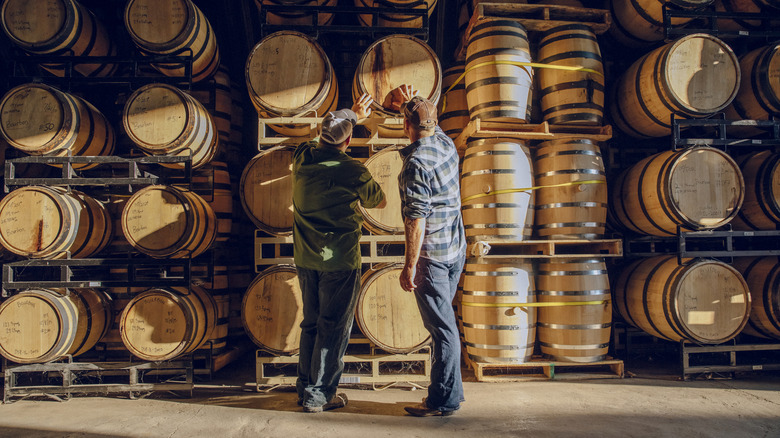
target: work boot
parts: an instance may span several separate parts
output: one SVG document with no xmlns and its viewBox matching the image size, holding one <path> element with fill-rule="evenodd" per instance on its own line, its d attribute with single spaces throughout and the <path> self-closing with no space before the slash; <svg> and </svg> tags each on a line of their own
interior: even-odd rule
<svg viewBox="0 0 780 438">
<path fill-rule="evenodd" d="M 404 407 L 405 411 L 411 415 L 418 417 L 441 416 L 450 416 L 455 414 L 455 410 L 447 411 L 443 411 L 435 409 L 428 407 L 426 399 L 423 399 L 423 401 L 416 405 Z"/>
<path fill-rule="evenodd" d="M 347 405 L 348 401 L 347 395 L 344 393 L 337 393 L 331 400 L 325 404 L 321 406 L 313 406 L 315 407 L 303 406 L 304 412 L 311 413 L 316 413 L 336 409 L 344 407 Z"/>
</svg>

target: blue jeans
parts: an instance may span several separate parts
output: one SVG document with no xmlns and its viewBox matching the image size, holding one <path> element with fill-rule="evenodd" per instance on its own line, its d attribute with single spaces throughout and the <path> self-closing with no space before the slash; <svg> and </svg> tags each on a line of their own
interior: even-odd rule
<svg viewBox="0 0 780 438">
<path fill-rule="evenodd" d="M 415 282 L 417 286 L 414 292 L 423 321 L 432 338 L 432 350 L 431 383 L 428 390 L 427 404 L 429 408 L 445 411 L 457 410 L 464 399 L 461 371 L 461 347 L 458 327 L 452 304 L 464 263 L 462 258 L 451 264 L 445 264 L 421 257 L 416 268 Z"/>
<path fill-rule="evenodd" d="M 302 292 L 303 302 L 303 320 L 300 326 L 302 330 L 300 341 L 297 387 L 298 396 L 305 407 L 315 407 L 324 405 L 335 395 L 344 366 L 343 357 L 346 350 L 354 318 L 354 312 L 360 287 L 360 270 L 329 272 L 325 272 L 297 267 L 298 278 Z"/>
</svg>

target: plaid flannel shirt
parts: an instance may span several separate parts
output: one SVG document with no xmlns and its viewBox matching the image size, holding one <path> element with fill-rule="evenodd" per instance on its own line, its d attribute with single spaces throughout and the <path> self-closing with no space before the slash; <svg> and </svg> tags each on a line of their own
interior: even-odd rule
<svg viewBox="0 0 780 438">
<path fill-rule="evenodd" d="M 400 151 L 403 161 L 403 166 L 399 176 L 399 187 L 402 205 L 402 213 L 405 218 L 426 218 L 426 224 L 420 256 L 443 263 L 450 263 L 465 256 L 466 242 L 461 214 L 459 156 L 452 140 L 437 126 L 434 136 L 421 138 Z"/>
</svg>

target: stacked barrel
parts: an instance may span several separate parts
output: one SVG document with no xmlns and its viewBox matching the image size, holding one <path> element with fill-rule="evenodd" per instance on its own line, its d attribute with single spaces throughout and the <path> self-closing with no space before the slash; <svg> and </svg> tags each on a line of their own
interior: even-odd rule
<svg viewBox="0 0 780 438">
<path fill-rule="evenodd" d="M 295 147 L 316 136 L 323 116 L 343 102 L 343 107 L 351 107 L 354 100 L 367 92 L 373 99 L 371 117 L 378 122 L 368 121 L 372 134 L 384 141 L 379 148 L 357 143 L 366 136 L 363 125 L 355 127 L 350 155 L 363 161 L 385 193 L 389 205 L 383 209 L 360 208 L 366 234 L 401 236 L 404 232 L 397 181 L 402 162 L 399 150 L 405 141 L 399 120 L 400 114 L 382 107 L 383 98 L 394 88 L 409 83 L 421 94 L 437 102 L 440 91 L 442 76 L 440 64 L 432 49 L 424 42 L 412 36 L 391 34 L 377 39 L 363 48 L 349 78 L 337 78 L 331 59 L 318 40 L 299 32 L 289 30 L 271 33 L 259 41 L 250 52 L 246 62 L 247 91 L 264 129 L 259 135 L 263 141 L 258 154 L 245 165 L 241 178 L 241 197 L 243 208 L 254 224 L 261 239 L 279 238 L 289 243 L 293 226 L 292 183 L 291 168 Z M 402 267 L 396 263 L 380 263 L 375 265 L 365 264 L 356 310 L 354 335 L 368 340 L 371 345 L 389 353 L 410 353 L 428 344 L 429 336 L 423 325 L 413 296 L 401 290 L 398 278 Z M 302 298 L 295 268 L 291 265 L 269 265 L 259 262 L 258 274 L 246 292 L 242 307 L 242 320 L 249 336 L 261 350 L 274 356 L 288 356 L 298 352 L 302 317 Z M 277 20 L 283 15 L 270 8 L 266 20 Z M 259 6 L 276 3 L 263 1 Z"/>
<path fill-rule="evenodd" d="M 725 132 L 704 132 L 703 137 L 733 138 L 733 144 L 751 142 L 746 138 L 763 134 L 751 120 L 768 120 L 778 114 L 777 93 L 770 83 L 774 45 L 745 49 L 747 41 L 733 40 L 694 32 L 664 43 L 664 20 L 660 4 L 615 0 L 611 2 L 614 23 L 609 34 L 621 44 L 645 52 L 625 69 L 614 86 L 609 114 L 628 142 L 668 137 L 681 138 L 681 133 L 672 131 L 673 119 L 709 118 L 724 112 L 726 119 L 744 122 L 722 128 Z M 738 230 L 777 230 L 777 223 L 772 212 L 775 202 L 768 181 L 774 169 L 773 152 L 764 150 L 742 152 L 738 146 L 728 151 L 705 146 L 691 146 L 680 149 L 649 153 L 644 159 L 619 166 L 610 196 L 610 214 L 616 227 L 629 236 L 649 236 L 675 238 L 685 232 L 731 228 Z M 686 259 L 660 254 L 652 257 L 636 259 L 621 267 L 614 279 L 614 308 L 624 321 L 656 337 L 670 341 L 713 345 L 732 340 L 742 332 L 777 339 L 777 322 L 771 303 L 778 291 L 767 283 L 777 260 L 768 257 L 746 258 L 736 256 L 731 264 L 715 259 Z M 711 8 L 717 11 L 778 13 L 773 5 L 720 1 L 678 2 L 673 9 L 693 10 Z M 754 29 L 758 22 L 740 19 L 719 19 L 712 25 L 726 31 Z M 673 18 L 665 26 L 682 30 L 693 17 Z M 742 49 L 739 58 L 732 47 Z"/>
<path fill-rule="evenodd" d="M 460 309 L 466 354 L 471 362 L 506 364 L 529 362 L 536 351 L 551 359 L 572 362 L 594 362 L 606 358 L 611 326 L 610 290 L 604 257 L 567 257 L 542 260 L 509 254 L 504 257 L 483 258 L 478 254 L 469 254 L 464 273 Z M 604 72 L 594 31 L 582 24 L 559 25 L 540 33 L 528 32 L 519 19 L 487 16 L 470 22 L 464 64 L 447 69 L 445 103 L 440 109 L 442 126 L 454 139 L 468 122 L 498 123 L 510 130 L 515 126 L 541 122 L 569 126 L 575 133 L 578 127 L 601 127 L 603 120 L 604 94 Z M 604 238 L 607 198 L 605 171 L 599 143 L 584 136 L 570 136 L 532 143 L 521 136 L 508 135 L 468 139 L 463 156 L 461 188 L 464 226 L 470 247 L 541 239 L 590 241 Z"/>
<path fill-rule="evenodd" d="M 59 158 L 50 165 L 73 168 L 65 173 L 93 180 L 77 190 L 69 186 L 31 185 L 12 190 L 0 203 L 0 242 L 7 252 L 33 259 L 107 258 L 111 272 L 96 266 L 89 280 L 128 284 L 108 289 L 35 288 L 16 293 L 0 305 L 0 319 L 5 329 L 0 336 L 0 353 L 15 363 L 55 361 L 64 355 L 84 355 L 100 342 L 106 351 L 118 350 L 148 361 L 172 360 L 202 350 L 221 354 L 229 345 L 231 301 L 238 301 L 248 282 L 243 276 L 240 262 L 228 269 L 228 260 L 214 256 L 234 240 L 233 212 L 239 180 L 232 181 L 228 165 L 240 158 L 240 141 L 232 132 L 240 129 L 243 117 L 233 99 L 243 93 L 221 62 L 215 34 L 206 16 L 189 0 L 129 0 L 122 14 L 131 47 L 154 61 L 149 63 L 156 73 L 147 70 L 127 71 L 124 54 L 117 55 L 115 40 L 93 13 L 74 0 L 47 1 L 45 7 L 27 2 L 5 0 L 0 11 L 4 32 L 18 48 L 34 56 L 49 56 L 41 67 L 55 76 L 93 76 L 95 88 L 71 85 L 68 92 L 44 81 L 19 85 L 7 91 L 0 102 L 0 136 L 15 150 L 27 155 Z M 162 158 L 141 167 L 148 174 L 168 176 L 168 184 L 123 187 L 112 181 L 129 173 L 110 164 L 112 159 L 133 159 L 143 155 Z M 102 102 L 99 88 L 111 82 L 100 78 L 114 75 L 114 80 L 136 85 L 113 104 L 93 105 L 90 100 Z M 144 259 L 188 259 L 171 267 L 139 268 L 113 262 Z M 168 286 L 170 276 L 193 280 L 190 285 Z M 107 160 L 63 159 L 69 157 L 104 156 Z M 9 178 L 25 177 L 21 164 Z M 63 64 L 47 63 L 52 56 L 62 56 Z M 91 63 L 92 56 L 101 57 L 101 63 Z M 35 167 L 36 176 L 46 174 Z M 146 287 L 134 284 L 144 279 Z"/>
</svg>

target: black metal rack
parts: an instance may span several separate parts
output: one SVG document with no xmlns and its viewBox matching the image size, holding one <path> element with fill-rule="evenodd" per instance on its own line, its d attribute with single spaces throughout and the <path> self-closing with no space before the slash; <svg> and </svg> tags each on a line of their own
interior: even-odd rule
<svg viewBox="0 0 780 438">
<path fill-rule="evenodd" d="M 625 257 L 650 257 L 660 255 L 677 255 L 678 259 L 707 257 L 712 258 L 725 258 L 749 256 L 780 256 L 780 231 L 749 231 L 715 230 L 684 232 L 679 231 L 676 237 L 636 236 L 625 237 L 623 246 Z"/>
<path fill-rule="evenodd" d="M 663 16 L 664 34 L 667 39 L 671 39 L 695 33 L 705 33 L 720 37 L 735 37 L 776 38 L 780 37 L 780 30 L 772 25 L 772 21 L 780 19 L 780 15 L 767 13 L 723 12 L 719 12 L 712 9 L 687 10 L 671 6 L 669 2 L 663 4 Z M 720 20 L 759 21 L 755 29 L 725 30 L 721 29 L 718 22 Z M 683 27 L 676 27 L 671 24 L 672 18 L 689 18 L 694 20 Z"/>
<path fill-rule="evenodd" d="M 260 12 L 261 38 L 279 30 L 293 30 L 308 34 L 318 40 L 321 34 L 346 34 L 369 35 L 375 40 L 378 35 L 403 34 L 415 36 L 425 41 L 429 39 L 429 20 L 427 9 L 412 8 L 416 5 L 425 5 L 422 0 L 402 8 L 387 7 L 370 8 L 351 6 L 306 6 L 284 5 L 263 5 Z M 368 27 L 357 24 L 337 24 L 319 25 L 319 18 L 321 14 L 337 14 L 342 17 L 355 17 L 359 15 L 371 15 L 374 19 L 380 15 L 387 14 L 397 14 L 421 19 L 422 23 L 421 27 L 397 27 L 375 26 Z M 288 24 L 280 25 L 267 23 L 267 14 L 299 12 L 311 17 L 312 23 L 305 25 L 292 25 Z"/>
<path fill-rule="evenodd" d="M 699 119 L 679 119 L 672 117 L 672 127 L 671 144 L 672 150 L 692 146 L 732 147 L 737 146 L 780 146 L 780 120 L 727 120 L 722 112 L 709 118 Z M 757 128 L 764 131 L 764 135 L 756 138 L 733 137 L 729 131 L 735 128 L 745 128 L 743 127 Z M 709 128 L 709 135 L 700 137 L 686 136 L 687 128 Z"/>
</svg>

